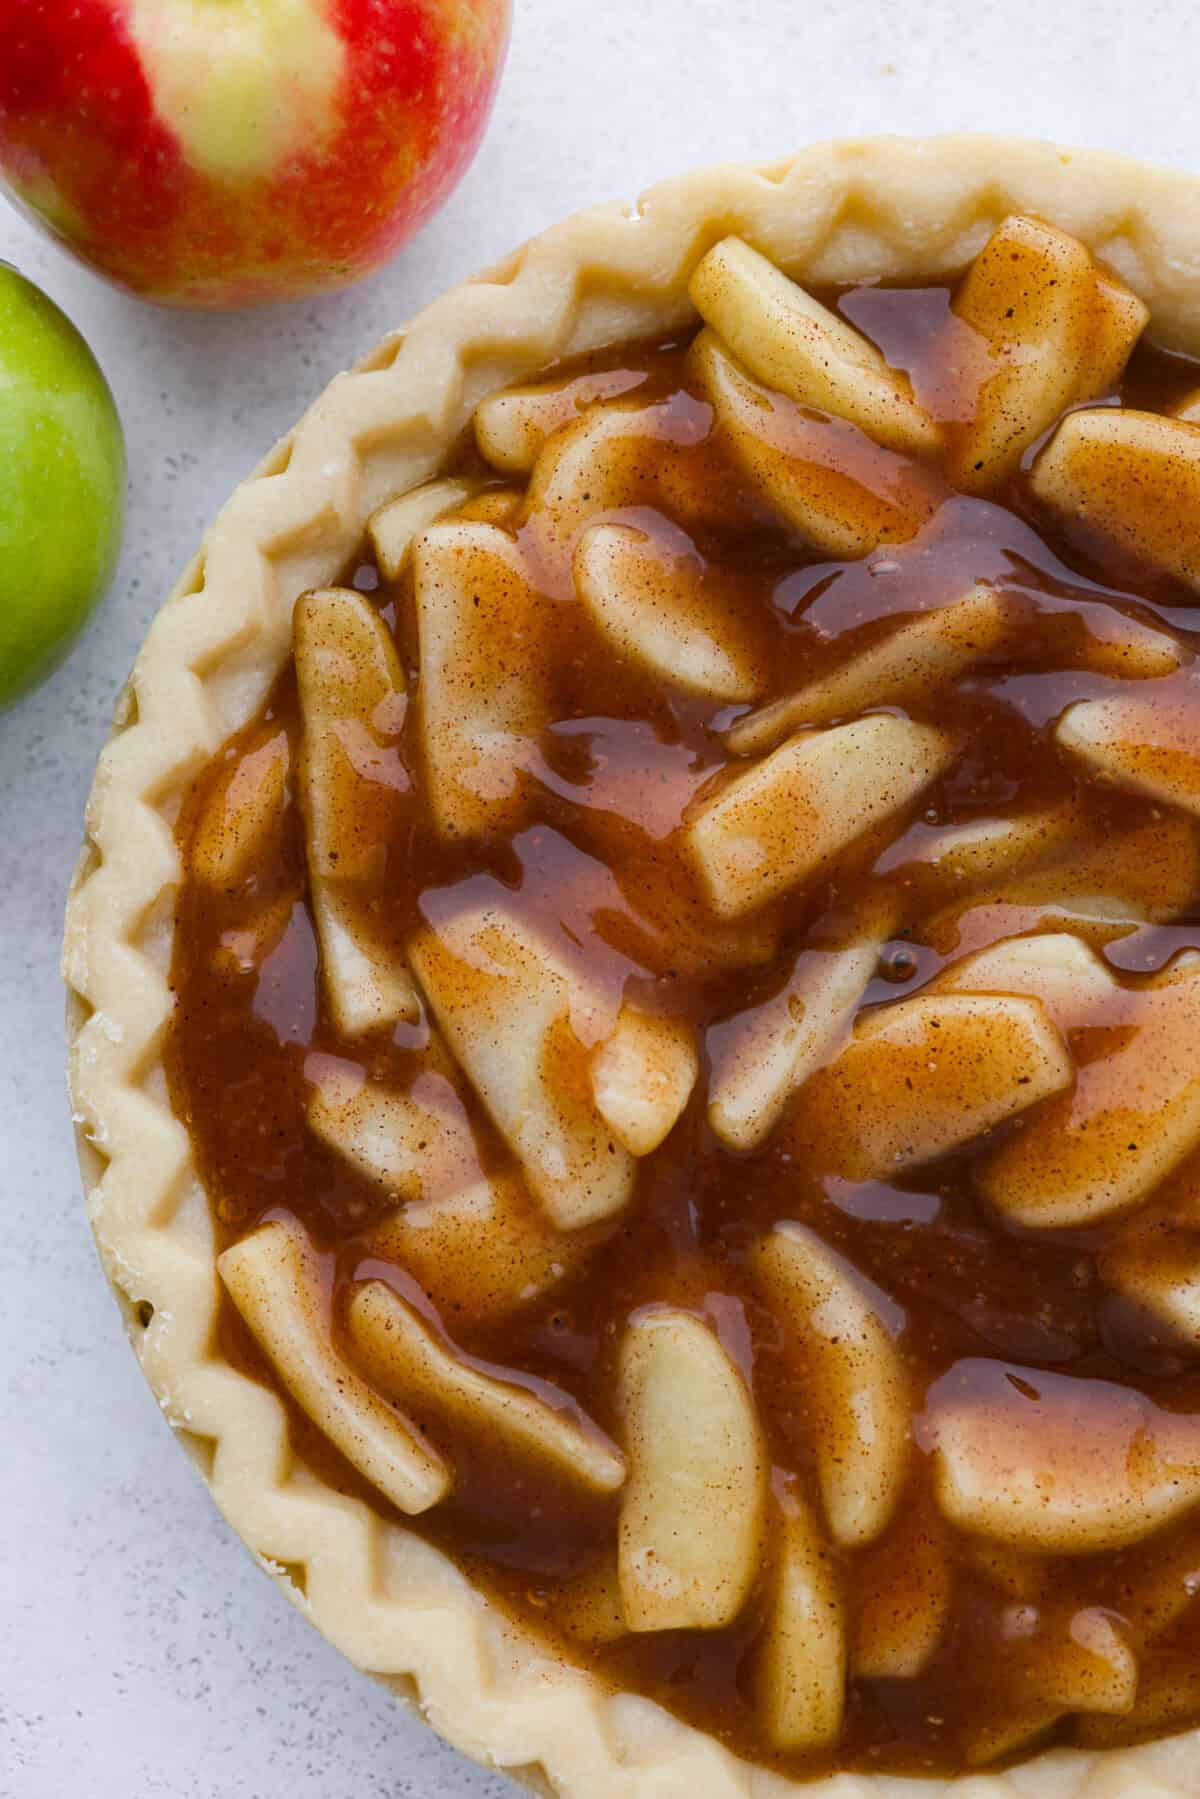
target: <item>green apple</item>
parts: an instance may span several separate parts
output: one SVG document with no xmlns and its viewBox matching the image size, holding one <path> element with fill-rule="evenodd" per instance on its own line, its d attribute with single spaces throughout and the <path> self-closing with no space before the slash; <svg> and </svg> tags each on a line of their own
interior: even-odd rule
<svg viewBox="0 0 1200 1799">
<path fill-rule="evenodd" d="M 119 547 L 123 520 L 125 465 L 123 435 L 111 392 L 91 351 L 71 322 L 47 296 L 7 264 L 0 265 L 0 708 L 43 678 L 60 661 L 109 582 Z"/>
</svg>

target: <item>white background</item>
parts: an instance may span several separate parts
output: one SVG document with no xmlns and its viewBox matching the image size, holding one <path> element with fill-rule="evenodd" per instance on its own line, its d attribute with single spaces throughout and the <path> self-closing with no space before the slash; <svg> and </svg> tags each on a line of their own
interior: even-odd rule
<svg viewBox="0 0 1200 1799">
<path fill-rule="evenodd" d="M 57 975 L 61 913 L 84 801 L 113 702 L 149 620 L 218 504 L 333 374 L 441 290 L 572 208 L 636 191 L 664 174 L 723 158 L 774 158 L 811 139 L 876 131 L 992 130 L 1030 133 L 1200 168 L 1200 9 L 1188 0 L 624 0 L 518 0 L 512 53 L 489 135 L 469 176 L 441 214 L 390 268 L 342 298 L 248 315 L 176 317 L 112 293 L 0 207 L 0 252 L 48 289 L 84 330 L 109 374 L 130 440 L 130 508 L 125 553 L 109 603 L 63 670 L 0 723 L 0 1717 L 1 1799 L 499 1799 L 513 1788 L 456 1756 L 328 1648 L 262 1577 L 218 1518 L 142 1382 L 95 1261 L 81 1206 L 63 1082 L 62 1001 Z"/>
</svg>

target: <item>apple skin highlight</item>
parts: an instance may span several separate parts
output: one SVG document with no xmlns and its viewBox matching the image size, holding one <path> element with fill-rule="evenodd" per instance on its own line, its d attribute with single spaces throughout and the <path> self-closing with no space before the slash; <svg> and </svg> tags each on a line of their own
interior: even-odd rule
<svg viewBox="0 0 1200 1799">
<path fill-rule="evenodd" d="M 0 174 L 16 200 L 95 270 L 144 298 L 175 305 L 230 307 L 299 298 L 351 284 L 389 259 L 445 199 L 468 165 L 479 143 L 493 100 L 508 41 L 511 0 L 147 0 L 8 0 L 0 84 Z"/>
</svg>

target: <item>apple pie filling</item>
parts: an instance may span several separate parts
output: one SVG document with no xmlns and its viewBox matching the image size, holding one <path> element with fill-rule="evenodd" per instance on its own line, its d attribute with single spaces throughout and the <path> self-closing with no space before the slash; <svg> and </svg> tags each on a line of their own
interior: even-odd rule
<svg viewBox="0 0 1200 1799">
<path fill-rule="evenodd" d="M 837 1767 L 928 1773 L 997 1765 L 1050 1742 L 1115 1745 L 1200 1720 L 1200 706 L 1192 612 L 1200 582 L 1200 366 L 1147 344 L 1142 302 L 1076 241 L 1040 219 L 1010 218 L 955 283 L 809 294 L 740 240 L 719 242 L 695 269 L 696 335 L 609 351 L 488 397 L 446 475 L 383 506 L 345 583 L 299 599 L 292 659 L 258 721 L 224 746 L 184 805 L 169 1064 L 221 1240 L 222 1351 L 286 1399 L 295 1454 L 333 1487 L 406 1519 L 557 1653 L 713 1732 L 738 1752 L 801 1775 Z"/>
</svg>

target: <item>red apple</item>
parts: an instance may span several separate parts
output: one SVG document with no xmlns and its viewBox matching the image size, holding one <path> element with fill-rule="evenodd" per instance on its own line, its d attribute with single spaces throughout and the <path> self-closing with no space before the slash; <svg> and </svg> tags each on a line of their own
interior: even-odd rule
<svg viewBox="0 0 1200 1799">
<path fill-rule="evenodd" d="M 228 306 L 300 297 L 351 283 L 389 258 L 445 198 L 468 164 L 484 129 L 507 44 L 511 0 L 0 0 L 0 172 L 19 201 L 94 268 L 138 294 L 169 304 Z"/>
</svg>

